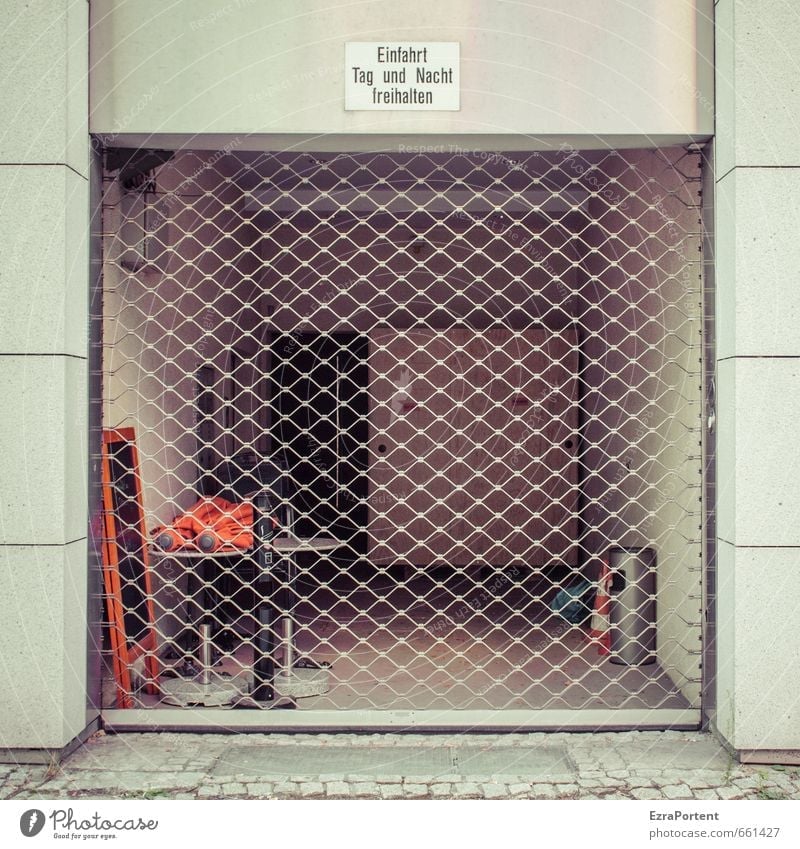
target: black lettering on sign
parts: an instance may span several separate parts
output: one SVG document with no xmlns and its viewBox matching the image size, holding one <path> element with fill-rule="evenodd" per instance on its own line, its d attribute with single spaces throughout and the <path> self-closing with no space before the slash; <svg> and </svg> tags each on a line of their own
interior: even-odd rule
<svg viewBox="0 0 800 849">
<path fill-rule="evenodd" d="M 352 69 L 354 76 L 354 83 L 363 83 L 371 87 L 373 83 L 373 74 L 372 70 L 365 70 L 357 66 L 353 66 Z"/>
<path fill-rule="evenodd" d="M 406 80 L 406 68 L 402 68 L 401 70 L 383 70 L 383 83 L 392 83 L 405 84 Z"/>
<path fill-rule="evenodd" d="M 430 70 L 426 68 L 416 67 L 416 82 L 419 84 L 453 84 L 453 69 L 443 67 L 437 70 Z"/>
</svg>

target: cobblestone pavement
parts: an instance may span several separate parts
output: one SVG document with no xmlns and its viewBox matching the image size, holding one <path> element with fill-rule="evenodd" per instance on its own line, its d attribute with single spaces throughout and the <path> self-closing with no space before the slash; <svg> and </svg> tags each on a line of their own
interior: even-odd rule
<svg viewBox="0 0 800 849">
<path fill-rule="evenodd" d="M 61 765 L 52 767 L 0 765 L 0 799 L 134 798 L 214 799 L 218 798 L 399 799 L 700 799 L 800 799 L 800 767 L 738 765 L 708 733 L 648 732 L 479 735 L 335 734 L 252 734 L 246 735 L 155 733 L 107 735 L 100 731 Z M 394 774 L 381 772 L 381 762 L 392 764 L 392 747 L 429 749 L 459 747 L 459 751 L 489 753 L 494 762 L 506 763 L 547 752 L 559 752 L 560 761 L 532 774 L 469 774 Z M 375 764 L 368 774 L 322 774 L 313 764 L 327 755 L 346 756 L 338 747 L 350 753 L 365 747 Z M 269 772 L 271 763 L 296 763 L 296 770 Z M 257 766 L 241 772 L 242 752 Z M 418 753 L 423 757 L 443 754 L 431 751 Z"/>
</svg>

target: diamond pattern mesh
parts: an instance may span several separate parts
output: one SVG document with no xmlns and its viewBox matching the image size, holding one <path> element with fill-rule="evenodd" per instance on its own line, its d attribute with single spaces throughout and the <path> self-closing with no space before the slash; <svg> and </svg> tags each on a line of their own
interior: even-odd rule
<svg viewBox="0 0 800 849">
<path fill-rule="evenodd" d="M 580 152 L 565 148 L 551 153 L 413 152 L 350 155 L 181 151 L 131 186 L 107 171 L 104 195 L 103 358 L 104 428 L 135 428 L 149 541 L 160 675 L 152 693 L 143 664 L 136 667 L 129 705 L 162 706 L 176 680 L 226 692 L 224 703 L 271 709 L 286 694 L 301 708 L 468 708 L 697 707 L 699 700 L 701 545 L 701 286 L 698 156 L 682 150 Z M 277 476 L 268 490 L 284 550 L 295 540 L 319 539 L 288 555 L 272 538 L 201 558 L 196 528 L 171 553 L 159 549 L 156 529 L 176 529 L 202 498 L 250 504 L 265 460 Z M 628 549 L 627 569 L 654 552 L 641 585 L 610 556 L 617 545 Z M 610 631 L 591 614 L 609 592 Z M 206 670 L 198 648 L 202 621 L 210 625 Z M 175 704 L 212 704 L 183 696 Z M 567 589 L 575 603 L 560 613 Z"/>
</svg>

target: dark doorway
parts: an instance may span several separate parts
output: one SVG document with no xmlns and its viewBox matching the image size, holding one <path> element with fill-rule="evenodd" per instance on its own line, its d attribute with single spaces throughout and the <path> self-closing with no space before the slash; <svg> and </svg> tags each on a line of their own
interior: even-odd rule
<svg viewBox="0 0 800 849">
<path fill-rule="evenodd" d="M 276 336 L 271 343 L 269 402 L 274 412 L 271 454 L 280 458 L 290 471 L 295 489 L 292 500 L 296 516 L 295 532 L 300 535 L 328 534 L 344 542 L 336 557 L 352 560 L 350 567 L 367 579 L 374 570 L 366 561 L 368 480 L 367 473 L 368 412 L 367 369 L 368 340 L 365 335 L 353 333 L 296 333 Z"/>
</svg>

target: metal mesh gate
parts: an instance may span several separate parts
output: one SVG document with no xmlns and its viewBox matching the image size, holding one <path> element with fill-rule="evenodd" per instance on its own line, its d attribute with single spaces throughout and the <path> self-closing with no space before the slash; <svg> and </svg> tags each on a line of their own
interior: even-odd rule
<svg viewBox="0 0 800 849">
<path fill-rule="evenodd" d="M 133 428 L 138 448 L 155 629 L 156 668 L 134 660 L 129 691 L 114 687 L 113 640 L 107 642 L 107 706 L 230 706 L 271 708 L 290 701 L 302 710 L 345 709 L 685 709 L 699 706 L 701 573 L 701 276 L 698 155 L 682 149 L 505 154 L 455 150 L 336 155 L 246 152 L 233 143 L 225 151 L 178 151 L 148 171 L 118 164 L 106 170 L 104 192 L 103 357 L 105 429 Z M 259 509 L 276 519 L 258 530 Z M 253 504 L 258 492 L 268 492 L 269 506 Z"/>
</svg>

